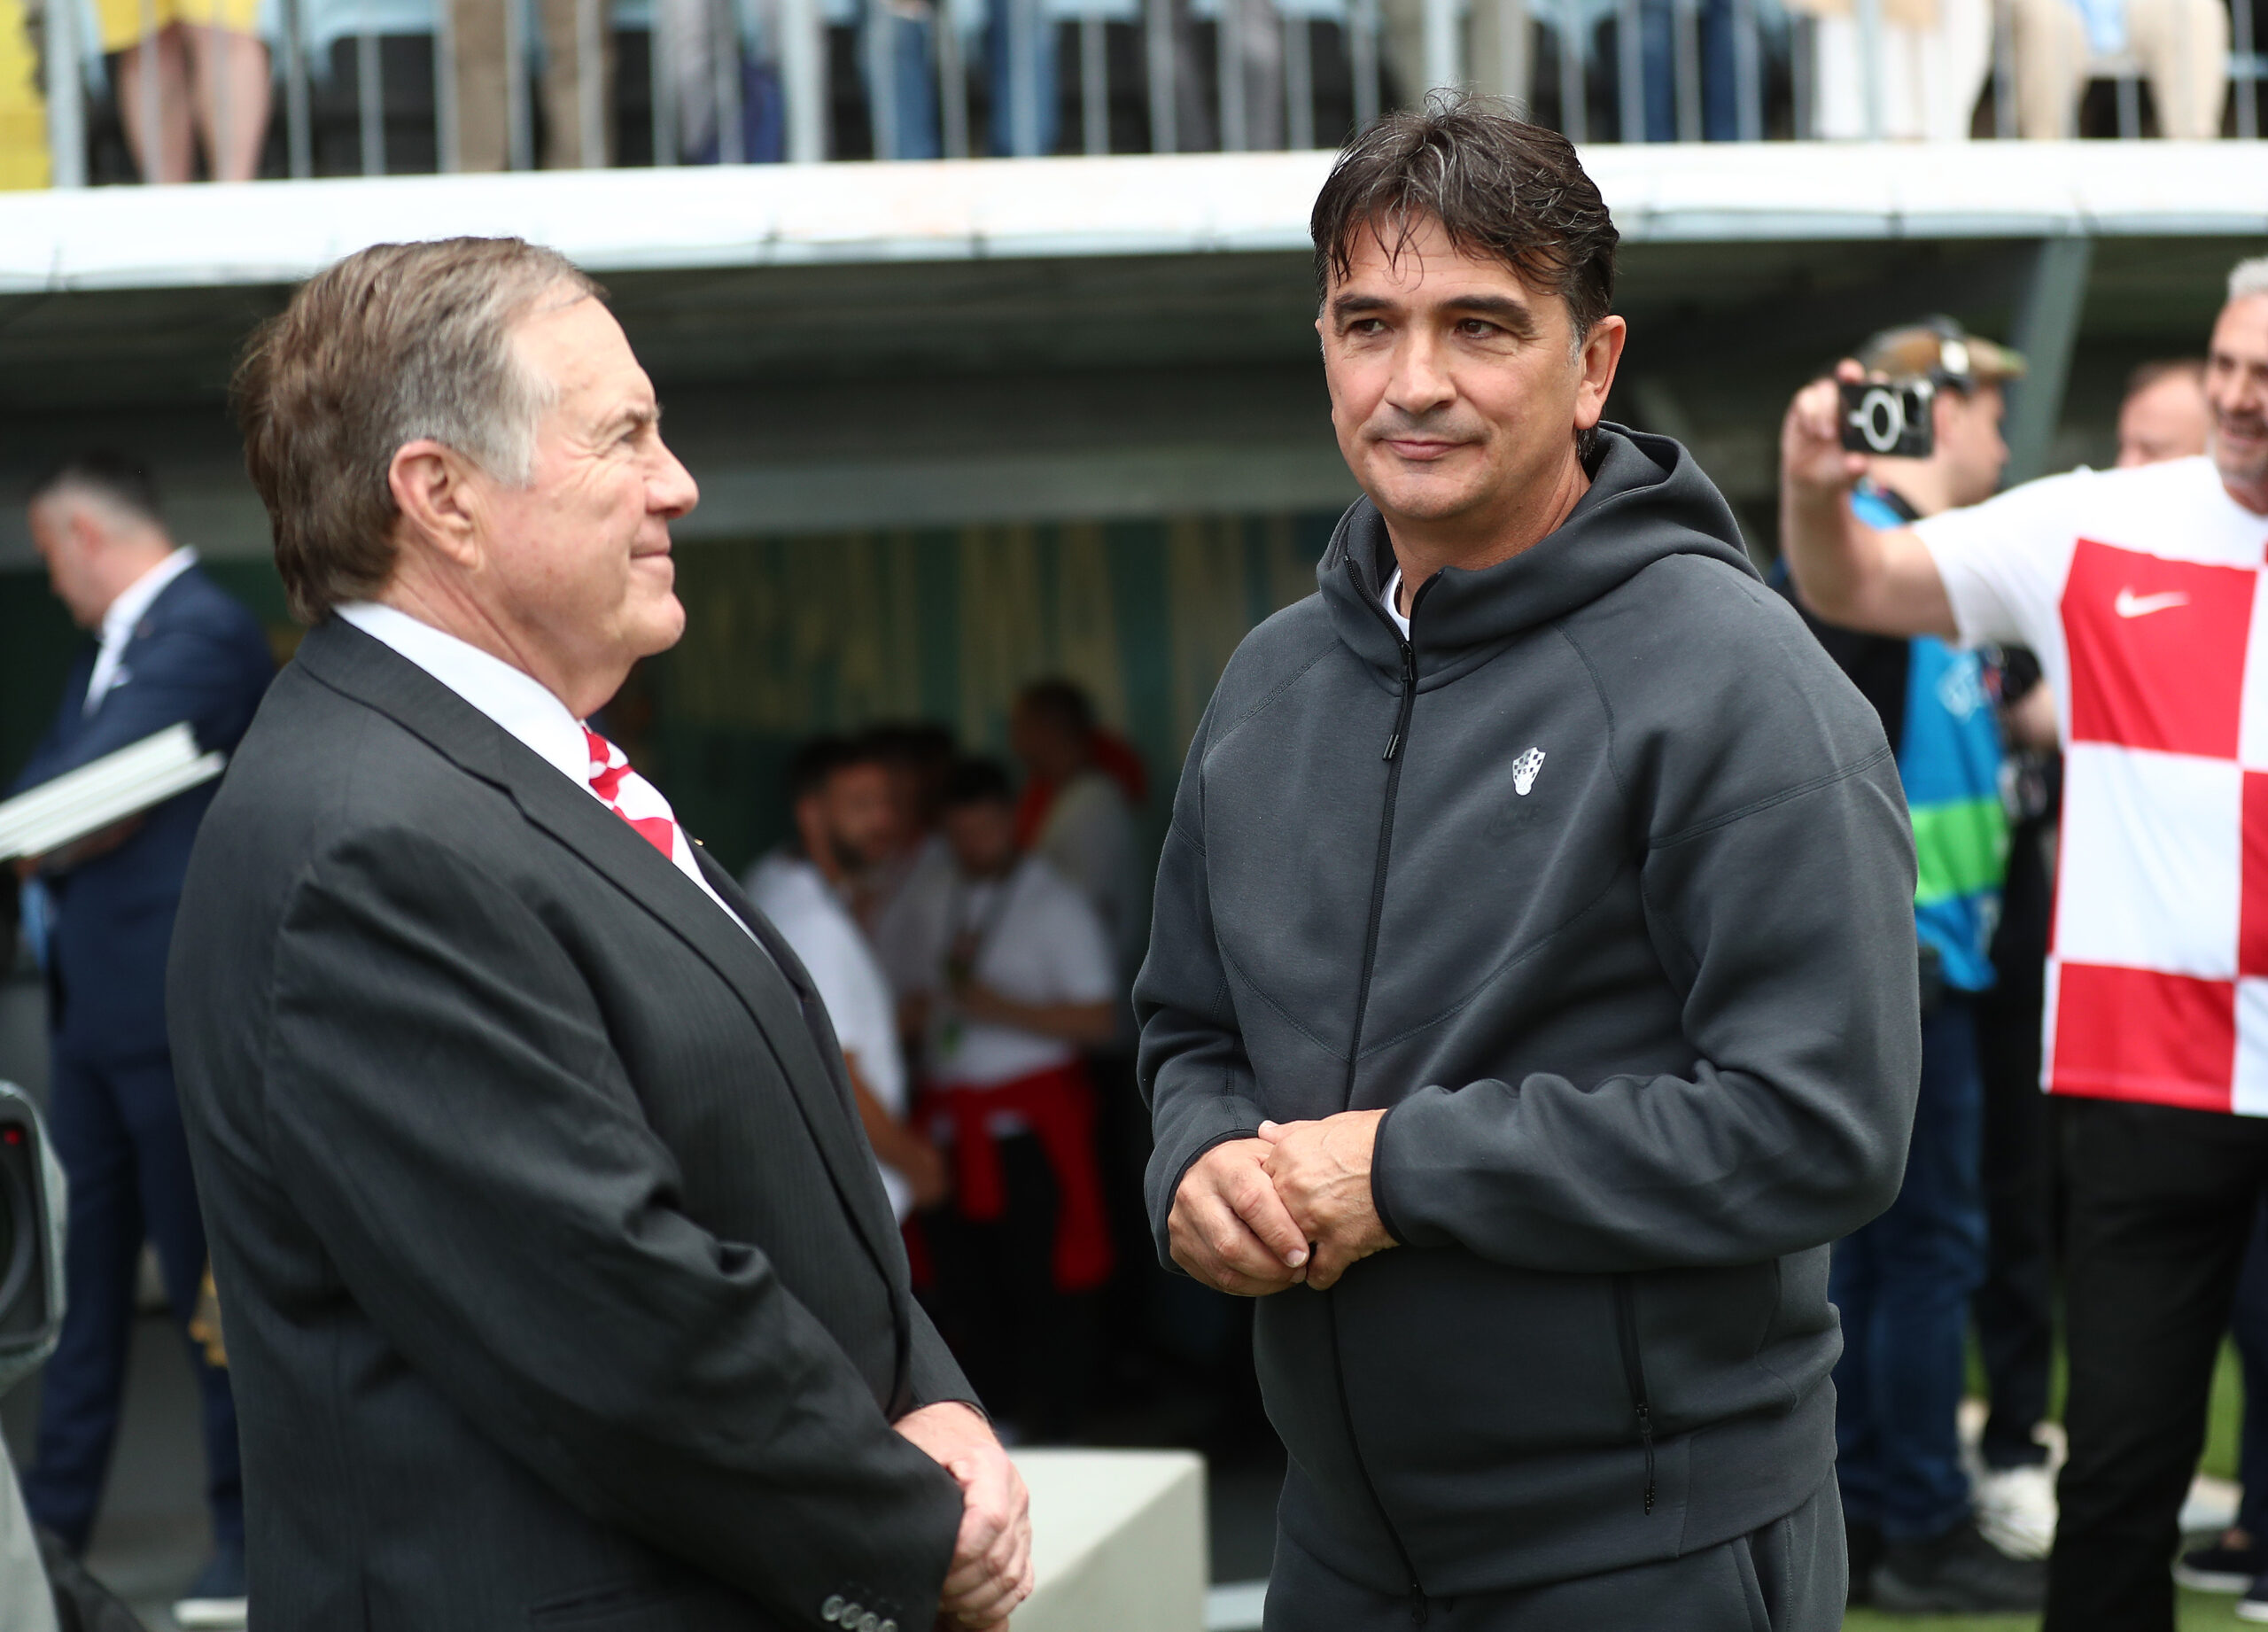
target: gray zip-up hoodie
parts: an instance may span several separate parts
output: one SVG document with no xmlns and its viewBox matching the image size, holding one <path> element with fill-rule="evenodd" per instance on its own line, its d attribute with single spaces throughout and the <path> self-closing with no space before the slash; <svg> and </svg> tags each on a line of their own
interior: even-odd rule
<svg viewBox="0 0 2268 1632">
<path fill-rule="evenodd" d="M 1318 564 L 1320 591 L 1254 630 L 1231 660 L 1190 750 L 1160 868 L 1152 944 L 1136 988 L 1142 1081 L 1156 1124 L 1147 1201 L 1162 1253 L 1170 1204 L 1187 1167 L 1212 1146 L 1278 1122 L 1382 1107 L 1372 1191 L 1396 1247 L 1358 1263 L 1327 1294 L 1295 1286 L 1257 1305 L 1256 1352 L 1267 1410 L 1292 1458 L 1279 1519 L 1297 1543 L 1371 1589 L 1423 1598 L 1505 1589 L 1672 1557 L 1757 1529 L 1799 1506 L 1830 1473 L 1837 1319 L 1827 1298 L 1828 1245 L 1885 1208 L 1901 1178 L 1919 1071 L 1913 845 L 1899 781 L 1876 715 L 1745 559 L 1724 501 L 1675 442 L 1603 428 L 1591 487 L 1558 531 L 1499 566 L 1443 572 L 1418 590 L 1406 644 L 1378 600 L 1392 556 L 1378 511 L 1358 501 Z"/>
</svg>

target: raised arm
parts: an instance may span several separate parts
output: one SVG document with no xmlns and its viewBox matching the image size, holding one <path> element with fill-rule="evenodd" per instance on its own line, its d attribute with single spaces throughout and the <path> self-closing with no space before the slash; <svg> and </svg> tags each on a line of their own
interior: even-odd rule
<svg viewBox="0 0 2268 1632">
<path fill-rule="evenodd" d="M 1918 536 L 1908 529 L 1876 529 L 1858 519 L 1852 505 L 1852 491 L 1867 469 L 1867 457 L 1841 447 L 1838 379 L 1822 379 L 1807 385 L 1794 397 L 1783 424 L 1781 547 L 1804 603 L 1826 622 L 1868 633 L 1902 636 L 1930 634 L 1952 641 L 1959 636 L 1952 605 L 1933 559 Z M 1838 372 L 1842 378 L 1860 378 L 1856 363 L 1845 362 Z"/>
</svg>

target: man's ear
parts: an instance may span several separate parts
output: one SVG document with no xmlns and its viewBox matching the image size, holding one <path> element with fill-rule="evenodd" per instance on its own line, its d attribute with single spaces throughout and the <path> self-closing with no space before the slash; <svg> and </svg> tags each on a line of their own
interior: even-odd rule
<svg viewBox="0 0 2268 1632">
<path fill-rule="evenodd" d="M 467 568 L 478 565 L 481 554 L 482 494 L 474 465 L 461 452 L 430 438 L 405 443 L 394 454 L 388 469 L 389 487 L 408 532 L 454 563 Z"/>
<path fill-rule="evenodd" d="M 1577 360 L 1581 374 L 1578 387 L 1574 416 L 1576 429 L 1585 431 L 1594 429 L 1601 419 L 1613 384 L 1627 338 L 1627 322 L 1619 315 L 1608 315 L 1592 326 Z"/>
</svg>

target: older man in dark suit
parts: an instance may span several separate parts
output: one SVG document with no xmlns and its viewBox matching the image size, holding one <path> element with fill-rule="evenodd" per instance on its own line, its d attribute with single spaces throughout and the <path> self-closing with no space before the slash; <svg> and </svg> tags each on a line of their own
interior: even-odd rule
<svg viewBox="0 0 2268 1632">
<path fill-rule="evenodd" d="M 43 1389 L 35 1457 L 25 1481 L 30 1512 L 75 1552 L 85 1549 L 92 1531 L 119 1420 L 138 1263 L 145 1240 L 154 1244 L 174 1313 L 187 1326 L 207 1257 L 169 1055 L 165 1012 L 166 958 L 191 845 L 214 791 L 207 784 L 22 870 L 38 879 L 54 909 L 45 962 L 51 1006 L 52 1136 L 70 1183 L 66 1324 Z M 24 792 L 177 723 L 190 722 L 204 749 L 229 750 L 243 734 L 275 670 L 264 633 L 249 611 L 214 585 L 169 535 L 147 470 L 118 455 L 93 453 L 57 466 L 34 486 L 29 526 L 58 597 L 92 639 L 71 672 L 54 722 L 9 791 Z M 236 1418 L 227 1376 L 193 1340 L 187 1344 L 200 1390 L 215 1556 L 180 1608 L 187 1625 L 242 1624 L 243 1519 Z"/>
<path fill-rule="evenodd" d="M 1023 1488 L 909 1287 L 906 1264 L 827 1016 L 795 955 L 677 822 L 667 803 L 588 722 L 637 660 L 679 638 L 668 525 L 696 501 L 695 484 L 660 440 L 655 393 L 593 285 L 556 255 L 506 239 L 365 250 L 315 278 L 255 341 L 238 382 L 251 470 L 270 510 L 284 584 L 311 630 L 238 754 L 195 858 L 173 959 L 171 1009 L 244 1415 L 252 1588 L 266 1632 L 853 1628 L 856 1632 L 999 1625 L 1029 1587 Z"/>
</svg>

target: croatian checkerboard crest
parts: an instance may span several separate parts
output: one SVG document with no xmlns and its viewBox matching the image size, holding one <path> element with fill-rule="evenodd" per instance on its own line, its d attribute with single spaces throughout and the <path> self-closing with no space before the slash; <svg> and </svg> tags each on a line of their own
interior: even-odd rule
<svg viewBox="0 0 2268 1632">
<path fill-rule="evenodd" d="M 1544 750 L 1532 746 L 1513 763 L 1512 771 L 1516 793 L 1523 797 L 1529 793 L 1545 758 Z"/>
</svg>

